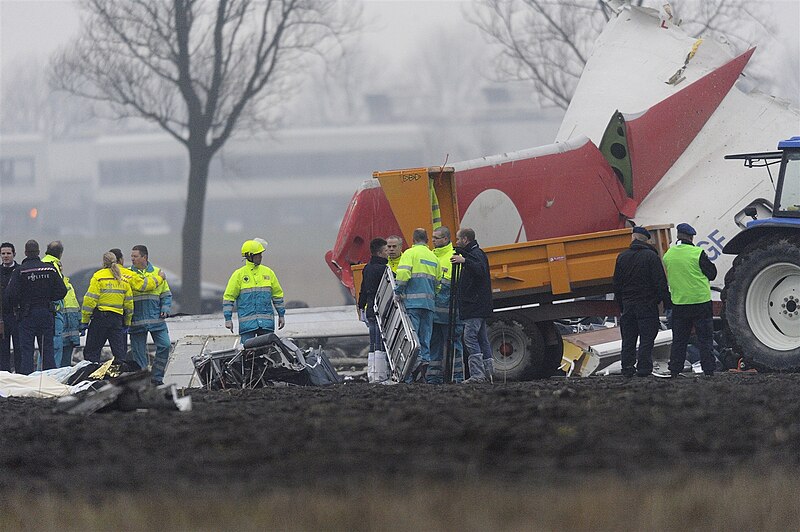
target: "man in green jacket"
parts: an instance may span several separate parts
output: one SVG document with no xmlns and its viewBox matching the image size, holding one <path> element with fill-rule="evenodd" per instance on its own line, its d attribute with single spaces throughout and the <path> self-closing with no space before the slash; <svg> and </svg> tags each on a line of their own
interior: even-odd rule
<svg viewBox="0 0 800 532">
<path fill-rule="evenodd" d="M 710 285 L 710 281 L 716 279 L 717 269 L 703 250 L 692 243 L 697 231 L 688 223 L 682 223 L 677 226 L 677 244 L 669 248 L 663 258 L 672 301 L 672 326 L 673 336 L 669 364 L 671 377 L 677 377 L 683 369 L 690 335 L 694 326 L 698 342 L 703 372 L 707 376 L 712 376 L 715 368 L 715 358 L 713 352 L 713 317 Z"/>
</svg>

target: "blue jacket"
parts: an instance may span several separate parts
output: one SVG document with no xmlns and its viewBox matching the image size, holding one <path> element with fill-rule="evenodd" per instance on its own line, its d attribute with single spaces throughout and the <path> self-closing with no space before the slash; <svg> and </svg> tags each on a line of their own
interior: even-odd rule
<svg viewBox="0 0 800 532">
<path fill-rule="evenodd" d="M 134 283 L 130 283 L 132 288 L 134 305 L 133 319 L 130 328 L 130 333 L 139 333 L 147 331 L 159 331 L 167 328 L 165 321 L 159 316 L 163 312 L 169 314 L 171 309 L 172 295 L 168 284 L 165 280 L 156 287 L 143 291 L 133 289 Z M 143 271 L 133 266 L 129 269 L 133 274 L 144 278 L 146 274 L 158 274 L 159 269 L 148 262 L 147 266 Z"/>
<path fill-rule="evenodd" d="M 440 288 L 435 297 L 435 308 L 434 323 L 445 324 L 449 323 L 449 312 L 451 296 L 452 271 L 453 269 L 450 259 L 455 253 L 452 243 L 448 243 L 447 245 L 433 249 L 433 253 L 437 256 L 442 273 L 441 284 Z M 459 310 L 455 307 L 456 318 Z M 461 323 L 458 319 L 456 323 Z"/>
<path fill-rule="evenodd" d="M 274 272 L 269 268 L 263 265 L 257 265 L 247 260 L 244 266 L 234 271 L 227 285 L 223 298 L 223 312 L 225 321 L 232 321 L 232 314 L 234 303 L 236 303 L 240 334 L 259 329 L 275 331 L 273 304 L 278 316 L 284 316 L 285 312 L 283 290 Z"/>
</svg>

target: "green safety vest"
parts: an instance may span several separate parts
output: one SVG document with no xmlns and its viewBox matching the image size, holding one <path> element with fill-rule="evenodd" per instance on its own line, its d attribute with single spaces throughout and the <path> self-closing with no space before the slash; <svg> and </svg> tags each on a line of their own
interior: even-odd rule
<svg viewBox="0 0 800 532">
<path fill-rule="evenodd" d="M 699 259 L 703 251 L 700 247 L 689 244 L 681 243 L 668 249 L 663 258 L 671 295 L 672 303 L 678 305 L 685 305 L 705 303 L 711 300 L 710 282 L 700 268 Z"/>
</svg>

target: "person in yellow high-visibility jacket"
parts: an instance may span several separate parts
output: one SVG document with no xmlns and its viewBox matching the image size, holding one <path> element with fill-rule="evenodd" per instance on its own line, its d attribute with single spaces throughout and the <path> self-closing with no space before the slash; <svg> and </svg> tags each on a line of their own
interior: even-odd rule
<svg viewBox="0 0 800 532">
<path fill-rule="evenodd" d="M 63 333 L 66 319 L 65 310 L 65 303 L 63 299 L 55 303 L 54 324 L 54 335 L 53 339 L 54 351 L 54 356 L 56 367 L 62 367 L 61 362 L 63 351 Z M 64 249 L 62 241 L 52 241 L 47 246 L 45 255 L 42 259 L 42 262 L 52 264 L 61 277 L 64 278 L 63 267 L 61 260 Z M 70 287 L 67 287 L 68 292 Z"/>
<path fill-rule="evenodd" d="M 432 332 L 435 306 L 435 293 L 439 289 L 442 273 L 438 258 L 427 246 L 428 239 L 426 229 L 418 228 L 413 231 L 413 246 L 403 253 L 397 268 L 395 295 L 396 299 L 403 301 L 412 325 L 417 334 L 420 344 L 419 355 L 419 378 L 423 378 L 430 363 L 430 344 Z"/>
<path fill-rule="evenodd" d="M 99 362 L 102 348 L 108 340 L 113 356 L 120 361 L 126 359 L 127 344 L 126 337 L 133 315 L 133 295 L 130 285 L 122 277 L 115 255 L 111 252 L 106 252 L 103 256 L 103 267 L 93 275 L 88 289 L 83 299 L 81 325 L 81 334 L 88 329 L 84 355 L 85 360 Z"/>
<path fill-rule="evenodd" d="M 111 248 L 110 252 L 114 254 L 121 274 L 124 280 L 128 282 L 133 290 L 143 292 L 154 290 L 166 281 L 166 275 L 162 270 L 141 272 L 137 273 L 124 266 L 124 256 L 119 248 Z"/>
<path fill-rule="evenodd" d="M 67 294 L 64 299 L 64 322 L 62 334 L 62 351 L 59 357 L 59 353 L 55 352 L 56 363 L 57 367 L 68 367 L 72 365 L 72 357 L 74 348 L 80 346 L 79 332 L 80 334 L 81 308 L 76 296 L 74 288 L 70 281 L 69 277 L 64 276 L 64 282 L 67 289 Z"/>
<path fill-rule="evenodd" d="M 273 333 L 276 328 L 275 317 L 277 313 L 277 329 L 283 329 L 285 322 L 285 307 L 283 290 L 274 271 L 262 264 L 265 247 L 260 241 L 248 240 L 242 244 L 241 252 L 246 264 L 233 272 L 227 284 L 222 303 L 225 327 L 233 332 L 232 312 L 236 305 L 241 343 L 257 336 Z"/>
</svg>

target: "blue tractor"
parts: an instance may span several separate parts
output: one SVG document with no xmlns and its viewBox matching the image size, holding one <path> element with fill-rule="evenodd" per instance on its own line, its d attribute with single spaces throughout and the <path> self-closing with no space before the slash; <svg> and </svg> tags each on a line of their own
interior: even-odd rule
<svg viewBox="0 0 800 532">
<path fill-rule="evenodd" d="M 725 285 L 722 293 L 724 337 L 734 356 L 741 364 L 764 370 L 785 371 L 800 371 L 800 135 L 778 143 L 778 151 L 729 155 L 724 158 L 743 160 L 746 167 L 766 167 L 772 180 L 770 166 L 780 164 L 771 218 L 758 219 L 755 206 L 744 211 L 753 220 L 723 248 L 723 253 L 737 255 L 725 278 Z"/>
</svg>

